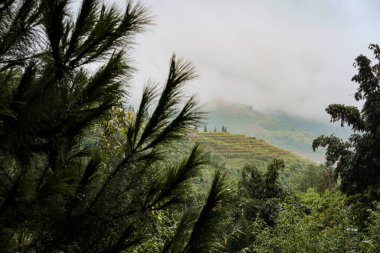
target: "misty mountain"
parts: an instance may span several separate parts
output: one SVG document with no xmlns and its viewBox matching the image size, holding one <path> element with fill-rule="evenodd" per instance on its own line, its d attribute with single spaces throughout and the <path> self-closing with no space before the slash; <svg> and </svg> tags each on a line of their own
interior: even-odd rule
<svg viewBox="0 0 380 253">
<path fill-rule="evenodd" d="M 328 135 L 333 134 L 343 139 L 347 139 L 351 133 L 350 129 L 340 127 L 340 125 L 334 124 L 327 122 L 318 122 L 303 118 L 279 112 L 268 114 L 262 113 L 255 110 L 250 106 L 241 104 L 218 101 L 210 104 L 207 109 L 209 110 L 208 118 L 205 124 L 210 132 L 215 130 L 221 131 L 223 125 L 229 132 L 243 134 L 259 138 L 275 146 L 291 151 L 313 161 L 324 162 L 324 153 L 321 149 L 314 153 L 311 147 L 313 139 L 322 134 Z"/>
</svg>

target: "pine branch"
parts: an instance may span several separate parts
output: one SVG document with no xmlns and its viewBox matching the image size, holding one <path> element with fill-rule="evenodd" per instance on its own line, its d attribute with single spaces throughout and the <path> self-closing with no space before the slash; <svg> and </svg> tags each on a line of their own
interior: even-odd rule
<svg viewBox="0 0 380 253">
<path fill-rule="evenodd" d="M 182 62 L 181 60 L 177 61 L 174 54 L 171 60 L 169 75 L 165 87 L 161 95 L 157 105 L 148 123 L 143 132 L 139 142 L 139 146 L 143 143 L 149 142 L 149 139 L 154 138 L 156 134 L 168 124 L 168 120 L 174 116 L 176 112 L 176 106 L 180 103 L 181 99 L 181 91 L 183 86 L 189 81 L 196 77 L 194 70 L 190 63 L 186 62 Z"/>
<path fill-rule="evenodd" d="M 127 144 L 127 152 L 131 154 L 136 153 L 139 148 L 138 143 L 141 133 L 144 127 L 144 123 L 146 118 L 146 114 L 148 113 L 148 109 L 152 104 L 158 95 L 156 91 L 156 85 L 149 85 L 144 88 L 142 97 L 139 108 L 136 114 L 133 118 L 126 131 L 127 139 L 126 146 Z"/>
<path fill-rule="evenodd" d="M 78 44 L 83 41 L 83 40 L 89 33 L 93 28 L 95 24 L 96 16 L 99 5 L 98 0 L 83 0 L 78 16 L 76 20 L 74 28 L 72 30 L 70 38 L 69 37 L 68 47 L 65 53 L 65 62 L 67 63 L 72 56 L 78 49 Z"/>
<path fill-rule="evenodd" d="M 64 26 L 64 22 L 68 14 L 68 9 L 67 11 L 69 0 L 43 0 L 43 5 L 44 9 L 43 16 L 43 21 L 45 29 L 46 34 L 48 38 L 52 56 L 53 61 L 56 67 L 58 78 L 62 75 L 63 70 L 63 66 L 62 57 L 63 51 L 61 47 L 61 43 L 65 28 Z"/>
<path fill-rule="evenodd" d="M 153 183 L 150 191 L 147 195 L 146 205 L 145 209 L 149 208 L 160 209 L 168 207 L 169 205 L 176 204 L 184 202 L 185 197 L 188 193 L 188 189 L 186 186 L 186 182 L 187 182 L 199 175 L 199 170 L 201 166 L 205 165 L 209 162 L 203 159 L 203 149 L 197 143 L 191 151 L 188 157 L 182 159 L 182 160 L 178 166 L 170 168 L 168 172 L 164 174 L 154 183 Z"/>
<path fill-rule="evenodd" d="M 215 235 L 219 232 L 218 229 L 218 224 L 223 221 L 223 216 L 227 213 L 225 208 L 228 204 L 230 196 L 229 190 L 226 185 L 225 179 L 225 174 L 221 174 L 218 170 L 213 179 L 211 187 L 209 191 L 208 196 L 206 202 L 202 208 L 198 218 L 193 225 L 190 237 L 184 249 L 184 252 L 210 252 L 215 249 L 213 243 L 215 239 Z"/>
<path fill-rule="evenodd" d="M 108 8 L 104 5 L 103 5 L 90 33 L 86 37 L 79 47 L 78 46 L 75 54 L 71 54 L 73 59 L 67 64 L 72 68 L 84 65 L 92 62 L 101 60 L 108 55 L 111 50 L 115 50 L 117 49 L 130 40 L 131 36 L 138 32 L 141 32 L 146 25 L 150 24 L 150 19 L 147 15 L 147 10 L 139 4 L 134 5 L 128 1 L 126 11 L 123 17 L 119 16 L 116 7 L 112 6 Z"/>
</svg>

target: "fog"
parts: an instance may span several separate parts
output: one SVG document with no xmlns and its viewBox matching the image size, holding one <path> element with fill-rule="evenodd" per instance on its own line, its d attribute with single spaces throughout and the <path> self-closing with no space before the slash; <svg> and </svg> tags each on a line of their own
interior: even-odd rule
<svg viewBox="0 0 380 253">
<path fill-rule="evenodd" d="M 355 72 L 353 65 L 354 59 L 361 53 L 373 57 L 367 48 L 370 43 L 380 42 L 380 33 L 378 28 L 380 24 L 380 2 L 348 0 L 343 1 L 311 0 L 307 1 L 293 0 L 238 0 L 234 1 L 220 0 L 195 0 L 189 1 L 167 0 L 154 1 L 147 0 L 141 2 L 150 8 L 154 23 L 144 34 L 138 36 L 135 51 L 131 53 L 137 71 L 133 83 L 131 102 L 135 103 L 144 83 L 149 79 L 164 81 L 168 71 L 169 59 L 174 52 L 179 56 L 192 62 L 198 71 L 199 78 L 191 82 L 187 92 L 198 94 L 202 102 L 207 104 L 216 99 L 246 104 L 262 112 L 273 112 L 282 111 L 289 114 L 325 122 L 329 118 L 324 110 L 329 103 L 355 104 L 353 96 L 357 85 L 350 81 Z"/>
</svg>

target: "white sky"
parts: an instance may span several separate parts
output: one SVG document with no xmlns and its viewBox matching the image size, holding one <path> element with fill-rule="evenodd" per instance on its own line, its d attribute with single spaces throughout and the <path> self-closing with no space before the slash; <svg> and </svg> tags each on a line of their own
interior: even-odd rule
<svg viewBox="0 0 380 253">
<path fill-rule="evenodd" d="M 143 85 L 149 78 L 159 81 L 164 81 L 168 71 L 169 60 L 173 52 L 194 64 L 200 77 L 189 85 L 189 93 L 197 93 L 204 103 L 221 98 L 228 101 L 247 104 L 262 112 L 283 111 L 293 115 L 319 120 L 329 119 L 324 110 L 329 103 L 354 104 L 353 95 L 357 86 L 350 81 L 356 71 L 352 65 L 356 56 L 362 53 L 372 57 L 367 48 L 370 43 L 380 43 L 380 1 L 360 0 L 194 0 L 146 0 L 141 2 L 150 9 L 155 25 L 150 27 L 143 35 L 138 36 L 138 44 L 132 54 L 137 71 L 133 84 L 132 101 L 139 97 Z"/>
</svg>

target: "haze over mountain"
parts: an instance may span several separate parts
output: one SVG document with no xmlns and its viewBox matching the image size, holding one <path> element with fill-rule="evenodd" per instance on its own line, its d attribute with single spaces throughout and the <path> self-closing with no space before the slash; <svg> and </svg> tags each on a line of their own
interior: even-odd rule
<svg viewBox="0 0 380 253">
<path fill-rule="evenodd" d="M 313 161 L 318 162 L 324 161 L 324 152 L 321 151 L 313 152 L 311 146 L 313 139 L 322 134 L 327 135 L 333 134 L 346 140 L 350 134 L 350 130 L 339 125 L 327 122 L 323 123 L 299 117 L 292 116 L 285 113 L 279 112 L 271 114 L 266 114 L 255 110 L 251 106 L 223 101 L 221 100 L 216 100 L 206 106 L 209 112 L 206 123 L 208 130 L 213 131 L 216 126 L 217 131 L 221 131 L 222 126 L 225 126 L 229 132 L 243 134 L 260 138 L 273 145 L 293 152 Z"/>
<path fill-rule="evenodd" d="M 359 54 L 370 54 L 367 49 L 369 44 L 380 41 L 380 35 L 378 31 L 380 2 L 372 0 L 361 1 L 351 0 L 339 1 L 321 0 L 317 1 L 307 0 L 303 1 L 295 0 L 261 0 L 253 1 L 245 0 L 229 1 L 225 0 L 211 1 L 196 0 L 188 1 L 162 0 L 143 0 L 154 15 L 155 26 L 139 37 L 135 65 L 138 70 L 133 84 L 134 94 L 138 93 L 149 78 L 159 82 L 165 80 L 170 56 L 173 52 L 194 64 L 199 75 L 198 79 L 191 83 L 189 90 L 198 94 L 205 104 L 213 99 L 222 98 L 237 103 L 250 105 L 260 112 L 269 113 L 281 110 L 289 114 L 313 120 L 329 120 L 328 115 L 324 111 L 327 105 L 333 103 L 356 104 L 352 96 L 358 86 L 350 81 L 356 71 L 352 64 Z M 118 0 L 121 5 L 126 1 Z"/>
</svg>

